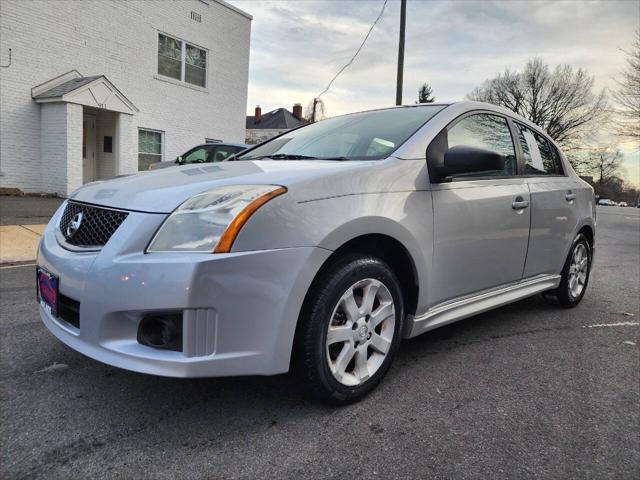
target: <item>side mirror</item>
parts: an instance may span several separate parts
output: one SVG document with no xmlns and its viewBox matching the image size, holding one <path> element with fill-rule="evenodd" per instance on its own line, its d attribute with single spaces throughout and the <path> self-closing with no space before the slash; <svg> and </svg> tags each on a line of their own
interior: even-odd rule
<svg viewBox="0 0 640 480">
<path fill-rule="evenodd" d="M 504 170 L 506 157 L 497 152 L 479 148 L 461 145 L 450 148 L 444 152 L 444 161 L 442 166 L 438 168 L 438 173 L 442 178 L 457 174 L 468 173 L 474 173 L 486 171 Z"/>
<path fill-rule="evenodd" d="M 175 163 L 181 165 L 183 164 L 183 160 L 182 156 L 178 156 L 175 161 Z"/>
</svg>

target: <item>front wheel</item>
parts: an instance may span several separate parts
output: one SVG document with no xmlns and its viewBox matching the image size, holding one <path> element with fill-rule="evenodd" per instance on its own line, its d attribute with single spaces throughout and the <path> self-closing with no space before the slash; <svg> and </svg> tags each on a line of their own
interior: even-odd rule
<svg viewBox="0 0 640 480">
<path fill-rule="evenodd" d="M 561 282 L 555 293 L 561 306 L 567 308 L 571 308 L 577 306 L 584 296 L 588 283 L 590 274 L 592 257 L 591 247 L 586 237 L 582 234 L 578 234 L 574 240 L 564 267 L 562 273 Z"/>
<path fill-rule="evenodd" d="M 391 269 L 379 259 L 367 256 L 344 258 L 328 269 L 314 282 L 301 317 L 297 338 L 296 367 L 311 391 L 318 398 L 336 404 L 349 403 L 362 397 L 375 388 L 389 368 L 401 338 L 404 310 L 399 282 Z"/>
</svg>

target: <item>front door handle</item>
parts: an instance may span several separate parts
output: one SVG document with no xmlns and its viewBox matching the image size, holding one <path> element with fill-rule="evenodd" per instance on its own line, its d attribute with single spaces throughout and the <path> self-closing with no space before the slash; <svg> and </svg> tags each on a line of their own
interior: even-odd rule
<svg viewBox="0 0 640 480">
<path fill-rule="evenodd" d="M 529 202 L 528 200 L 524 200 L 523 197 L 519 196 L 515 198 L 515 199 L 512 203 L 512 208 L 515 210 L 521 210 L 529 207 Z"/>
<path fill-rule="evenodd" d="M 565 196 L 566 201 L 571 202 L 576 199 L 576 194 L 571 191 L 568 191 Z"/>
</svg>

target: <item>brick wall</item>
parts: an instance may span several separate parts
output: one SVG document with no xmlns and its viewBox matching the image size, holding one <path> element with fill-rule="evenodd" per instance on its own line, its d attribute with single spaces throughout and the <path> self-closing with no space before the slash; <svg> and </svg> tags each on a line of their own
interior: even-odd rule
<svg viewBox="0 0 640 480">
<path fill-rule="evenodd" d="M 18 187 L 26 192 L 50 191 L 59 184 L 59 178 L 45 176 L 40 134 L 42 108 L 31 99 L 30 88 L 75 68 L 83 75 L 103 74 L 141 111 L 130 118 L 116 124 L 126 138 L 117 141 L 121 156 L 118 171 L 124 173 L 132 170 L 137 153 L 137 128 L 142 127 L 165 131 L 164 159 L 171 159 L 208 137 L 238 142 L 244 141 L 251 19 L 222 2 L 191 0 L 84 0 L 80 3 L 73 0 L 1 0 L 0 5 L 0 63 L 6 64 L 8 47 L 13 51 L 11 67 L 0 69 L 0 187 Z M 206 90 L 157 79 L 157 44 L 160 31 L 208 49 L 208 86 Z M 191 10 L 201 15 L 201 23 L 191 20 Z M 112 170 L 106 165 L 98 171 L 101 177 Z M 72 185 L 77 182 L 77 172 L 70 170 Z M 47 122 L 54 121 L 54 109 L 47 113 Z M 69 147 L 82 149 L 73 140 Z M 73 116 L 68 121 L 78 120 Z"/>
</svg>

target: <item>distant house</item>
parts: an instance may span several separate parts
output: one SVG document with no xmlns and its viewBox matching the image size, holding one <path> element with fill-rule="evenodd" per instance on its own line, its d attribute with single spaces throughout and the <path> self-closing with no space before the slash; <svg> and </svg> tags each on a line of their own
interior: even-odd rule
<svg viewBox="0 0 640 480">
<path fill-rule="evenodd" d="M 262 114 L 260 106 L 256 106 L 254 116 L 246 116 L 246 144 L 258 144 L 291 129 L 304 125 L 308 123 L 302 116 L 302 107 L 299 103 L 294 105 L 291 112 L 284 108 L 279 108 L 266 113 Z"/>
</svg>

